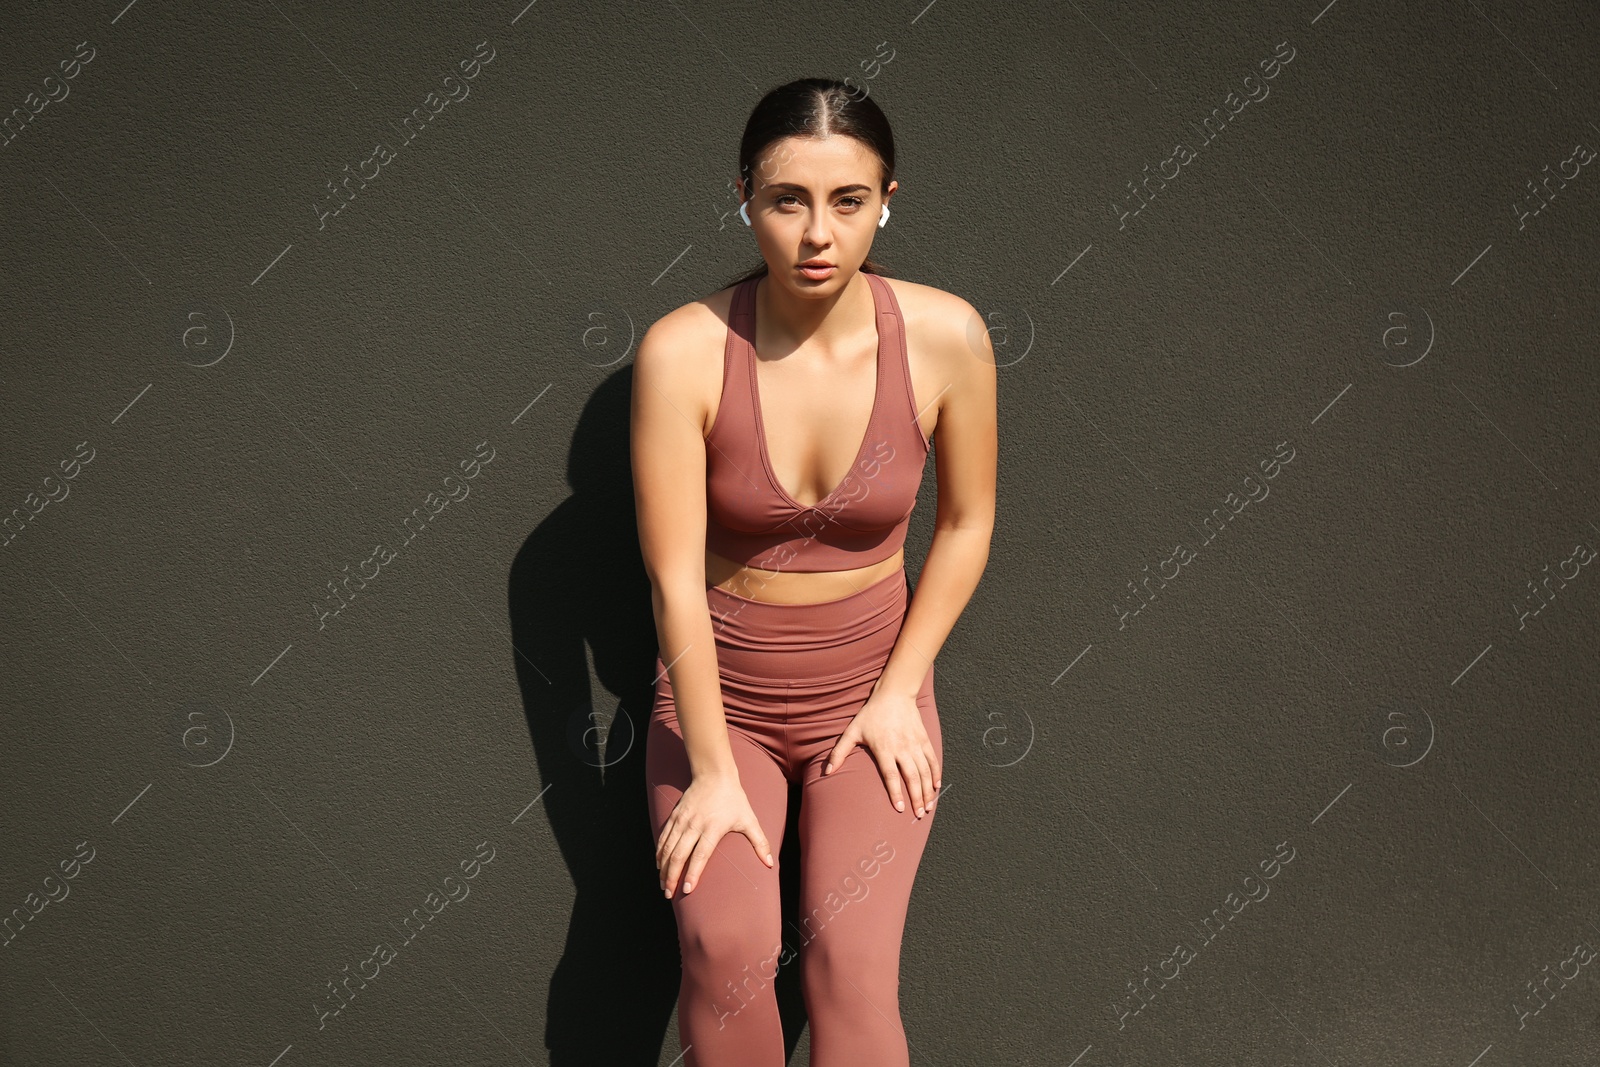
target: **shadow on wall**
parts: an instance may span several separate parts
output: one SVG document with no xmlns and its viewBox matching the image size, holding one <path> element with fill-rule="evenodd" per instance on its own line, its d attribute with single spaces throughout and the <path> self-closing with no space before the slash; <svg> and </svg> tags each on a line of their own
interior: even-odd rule
<svg viewBox="0 0 1600 1067">
<path fill-rule="evenodd" d="M 681 973 L 674 915 L 658 884 L 644 782 L 644 755 L 657 643 L 650 594 L 638 541 L 628 444 L 631 365 L 601 384 L 581 414 L 567 462 L 571 494 L 526 538 L 511 569 L 507 590 L 514 659 L 543 797 L 523 818 L 546 818 L 576 888 L 563 950 L 549 986 L 545 1040 L 553 1066 L 655 1067 L 678 1057 L 672 1021 Z M 792 1054 L 805 1020 L 796 966 L 783 966 L 775 981 L 788 1049 Z M 791 796 L 790 819 L 779 854 L 784 914 L 793 915 L 798 902 L 797 796 Z M 543 912 L 529 920 L 553 930 L 557 918 Z M 545 941 L 542 928 L 527 940 Z"/>
</svg>

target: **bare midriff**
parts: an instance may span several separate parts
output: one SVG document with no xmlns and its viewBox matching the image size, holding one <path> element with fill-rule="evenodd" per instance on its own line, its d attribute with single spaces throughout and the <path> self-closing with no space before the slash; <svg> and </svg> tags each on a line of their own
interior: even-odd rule
<svg viewBox="0 0 1600 1067">
<path fill-rule="evenodd" d="M 768 570 L 742 565 L 706 550 L 705 567 L 707 585 L 748 599 L 773 603 L 814 603 L 843 598 L 890 576 L 904 564 L 904 547 L 886 559 L 865 567 L 841 571 L 807 572 Z"/>
</svg>

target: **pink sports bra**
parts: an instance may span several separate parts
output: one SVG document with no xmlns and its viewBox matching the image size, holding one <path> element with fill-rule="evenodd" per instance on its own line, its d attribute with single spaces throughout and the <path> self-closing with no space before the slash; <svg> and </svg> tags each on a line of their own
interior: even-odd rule
<svg viewBox="0 0 1600 1067">
<path fill-rule="evenodd" d="M 930 447 L 918 421 L 906 350 L 904 320 L 891 286 L 880 277 L 863 271 L 873 295 L 878 336 L 875 399 L 866 432 L 849 471 L 834 490 L 809 508 L 794 500 L 778 483 L 767 451 L 756 376 L 755 297 L 758 278 L 739 283 L 732 298 L 725 345 L 723 382 L 718 411 L 707 441 L 707 549 L 726 559 L 759 569 L 804 572 L 848 570 L 883 561 L 903 546 Z"/>
</svg>

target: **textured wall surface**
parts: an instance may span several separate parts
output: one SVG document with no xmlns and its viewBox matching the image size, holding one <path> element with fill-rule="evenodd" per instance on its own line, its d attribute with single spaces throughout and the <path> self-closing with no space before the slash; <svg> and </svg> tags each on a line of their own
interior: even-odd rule
<svg viewBox="0 0 1600 1067">
<path fill-rule="evenodd" d="M 1591 3 L 1070 3 L 640 4 L 111 1 L 6 5 L 0 42 L 3 353 L 4 746 L 0 746 L 0 1059 L 31 1065 L 672 1064 L 678 972 L 672 910 L 656 888 L 641 772 L 655 638 L 632 512 L 627 445 L 629 366 L 644 328 L 757 262 L 730 183 L 743 121 L 764 90 L 799 76 L 851 77 L 896 127 L 901 188 L 872 254 L 898 276 L 957 293 L 985 315 L 1000 365 L 1000 511 L 989 570 L 938 661 L 946 789 L 906 924 L 901 1001 L 914 1064 L 1565 1065 L 1600 1063 L 1597 719 L 1597 238 L 1600 234 L 1600 17 Z M 810 1051 L 791 965 L 777 976 L 797 1065 Z M 928 485 L 907 552 L 914 573 L 932 534 Z"/>
</svg>

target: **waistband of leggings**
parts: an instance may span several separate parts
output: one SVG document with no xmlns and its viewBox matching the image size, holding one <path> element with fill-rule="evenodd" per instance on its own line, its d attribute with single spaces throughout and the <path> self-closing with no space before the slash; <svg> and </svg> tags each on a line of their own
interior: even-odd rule
<svg viewBox="0 0 1600 1067">
<path fill-rule="evenodd" d="M 886 576 L 843 597 L 825 601 L 805 603 L 782 603 L 756 600 L 738 595 L 716 586 L 707 587 L 708 605 L 711 609 L 714 632 L 781 634 L 823 633 L 832 628 L 872 630 L 884 619 L 898 611 L 903 614 L 907 590 L 907 573 L 903 565 Z"/>
<path fill-rule="evenodd" d="M 707 595 L 725 699 L 738 703 L 742 693 L 764 703 L 780 688 L 788 697 L 847 688 L 877 677 L 892 651 L 909 605 L 905 569 L 901 569 L 840 599 L 796 604 L 753 601 L 714 587 Z"/>
</svg>

